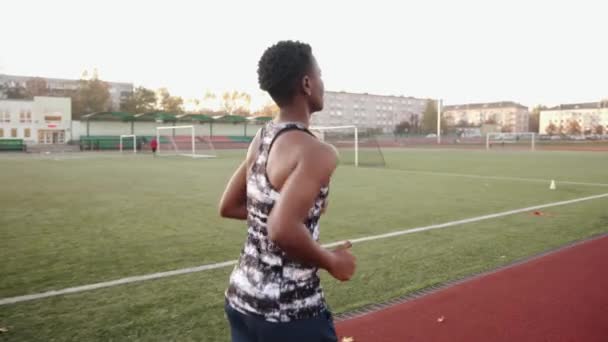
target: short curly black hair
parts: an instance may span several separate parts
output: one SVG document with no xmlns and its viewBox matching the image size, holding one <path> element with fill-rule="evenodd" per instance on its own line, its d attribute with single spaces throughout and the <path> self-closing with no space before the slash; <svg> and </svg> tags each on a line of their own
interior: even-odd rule
<svg viewBox="0 0 608 342">
<path fill-rule="evenodd" d="M 261 89 L 267 91 L 276 103 L 280 105 L 288 103 L 296 93 L 299 82 L 306 73 L 311 70 L 314 60 L 311 45 L 297 41 L 281 41 L 266 49 L 258 63 L 258 81 Z"/>
</svg>

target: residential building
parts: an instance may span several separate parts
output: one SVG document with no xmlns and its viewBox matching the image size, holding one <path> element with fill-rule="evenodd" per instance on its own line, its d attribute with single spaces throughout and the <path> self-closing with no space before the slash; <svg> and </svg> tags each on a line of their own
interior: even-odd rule
<svg viewBox="0 0 608 342">
<path fill-rule="evenodd" d="M 528 132 L 529 128 L 529 118 L 530 114 L 527 107 L 517 103 L 509 101 L 502 102 L 462 104 L 456 105 L 447 105 L 443 107 L 442 114 L 449 126 L 480 126 L 485 123 L 491 123 L 501 125 L 501 130 L 507 132 Z"/>
<path fill-rule="evenodd" d="M 390 96 L 376 95 L 364 93 L 352 93 L 344 92 L 326 91 L 324 97 L 324 110 L 312 116 L 312 126 L 331 126 L 354 125 L 364 129 L 376 129 L 386 133 L 392 133 L 396 125 L 403 121 L 407 121 L 413 124 L 421 122 L 421 116 L 425 109 L 427 103 L 427 99 L 399 96 Z"/>
<path fill-rule="evenodd" d="M 544 134 L 555 134 L 559 133 L 568 134 L 577 134 L 572 131 L 570 123 L 577 120 L 580 133 L 595 134 L 606 134 L 608 131 L 608 101 L 601 101 L 599 102 L 594 102 L 570 104 L 564 104 L 549 108 L 540 112 L 539 125 L 539 133 Z M 553 132 L 549 127 L 553 123 Z"/>
<path fill-rule="evenodd" d="M 123 102 L 133 91 L 133 83 L 113 82 L 106 82 L 109 87 L 110 99 L 112 110 L 119 110 L 121 102 Z M 79 80 L 69 79 L 64 79 L 40 77 L 46 81 L 49 91 L 52 95 L 65 96 L 69 96 L 70 93 L 78 88 L 79 84 Z M 25 87 L 27 81 L 36 77 L 12 75 L 0 74 L 0 85 L 8 84 L 13 86 L 17 85 Z"/>
</svg>

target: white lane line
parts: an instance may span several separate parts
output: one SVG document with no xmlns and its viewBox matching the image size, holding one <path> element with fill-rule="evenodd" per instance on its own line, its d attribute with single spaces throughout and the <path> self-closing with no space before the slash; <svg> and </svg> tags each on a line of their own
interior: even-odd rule
<svg viewBox="0 0 608 342">
<path fill-rule="evenodd" d="M 235 264 L 237 260 L 229 260 L 229 261 L 170 271 L 123 278 L 111 281 L 103 282 L 33 294 L 0 299 L 0 306 L 68 294 L 76 293 L 127 284 L 191 273 L 199 272 L 222 268 L 231 266 Z M 492 214 L 438 224 L 392 232 L 384 234 L 374 235 L 350 240 L 352 244 L 382 239 L 403 235 L 443 228 L 512 215 L 529 211 L 599 199 L 608 197 L 608 193 L 556 202 L 533 206 Z M 324 247 L 333 247 L 342 244 L 344 241 L 338 241 L 329 244 L 325 244 Z"/>
<path fill-rule="evenodd" d="M 446 176 L 455 177 L 472 178 L 481 179 L 506 180 L 549 183 L 552 179 L 528 178 L 511 177 L 501 176 L 490 176 L 471 174 L 450 173 L 444 172 L 427 171 L 423 171 L 403 169 L 391 169 L 403 172 L 410 173 L 426 175 Z M 593 186 L 604 187 L 608 187 L 608 183 L 601 183 L 583 182 L 573 181 L 554 179 L 558 185 L 561 184 L 576 185 Z"/>
</svg>

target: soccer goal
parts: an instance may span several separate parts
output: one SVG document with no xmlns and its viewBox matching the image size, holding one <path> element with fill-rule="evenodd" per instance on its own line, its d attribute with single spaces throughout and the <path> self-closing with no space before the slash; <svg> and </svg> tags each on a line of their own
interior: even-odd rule
<svg viewBox="0 0 608 342">
<path fill-rule="evenodd" d="M 536 134 L 532 132 L 516 132 L 512 133 L 486 133 L 486 150 L 493 150 L 508 149 L 529 150 L 534 151 L 536 147 Z"/>
<path fill-rule="evenodd" d="M 208 136 L 196 135 L 194 126 L 191 125 L 187 126 L 178 126 L 156 127 L 156 137 L 158 146 L 157 151 L 157 156 L 183 156 L 195 158 L 213 158 L 217 156 L 211 140 Z"/>
<path fill-rule="evenodd" d="M 362 132 L 354 125 L 346 126 L 314 126 L 309 129 L 314 134 L 321 140 L 334 146 L 338 152 L 341 164 L 348 164 L 356 166 L 385 166 L 384 158 L 378 143 L 374 136 L 366 132 Z"/>
<path fill-rule="evenodd" d="M 137 153 L 136 135 L 120 135 L 120 140 L 119 145 L 120 151 L 121 153 L 125 151 L 131 150 L 131 146 L 132 147 L 132 151 L 133 153 Z"/>
</svg>

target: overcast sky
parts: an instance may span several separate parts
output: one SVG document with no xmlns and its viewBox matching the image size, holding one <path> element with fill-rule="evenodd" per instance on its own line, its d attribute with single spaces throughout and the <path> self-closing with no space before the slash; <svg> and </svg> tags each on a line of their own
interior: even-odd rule
<svg viewBox="0 0 608 342">
<path fill-rule="evenodd" d="M 594 101 L 608 97 L 608 45 L 607 2 L 582 0 L 570 1 L 473 1 L 469 0 L 447 1 L 422 0 L 410 1 L 180 1 L 73 0 L 35 1 L 5 1 L 2 7 L 3 32 L 0 53 L 0 73 L 67 78 L 78 78 L 84 69 L 97 68 L 103 80 L 130 82 L 152 88 L 167 87 L 171 93 L 187 98 L 204 96 L 205 91 L 242 90 L 252 93 L 255 106 L 267 100 L 257 88 L 256 69 L 257 61 L 266 47 L 281 39 L 297 39 L 310 43 L 323 71 L 326 89 L 435 98 L 443 98 L 446 104 L 510 100 L 527 105 Z"/>
</svg>

